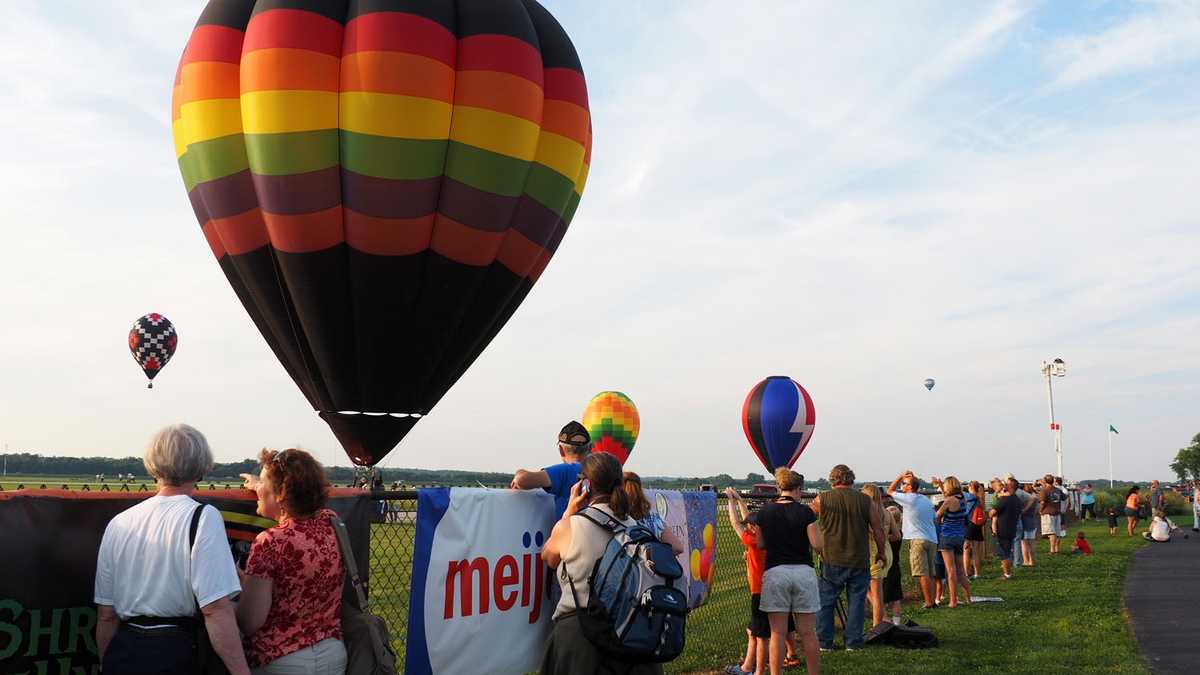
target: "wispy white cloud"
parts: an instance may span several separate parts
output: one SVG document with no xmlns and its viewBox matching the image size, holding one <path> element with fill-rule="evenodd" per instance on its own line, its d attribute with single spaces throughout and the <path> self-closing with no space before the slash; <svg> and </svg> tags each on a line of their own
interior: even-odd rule
<svg viewBox="0 0 1200 675">
<path fill-rule="evenodd" d="M 1143 34 L 1123 27 L 1190 6 L 1159 3 L 1089 34 L 1083 27 L 1046 35 L 1029 29 L 1048 4 L 1001 2 L 986 5 L 948 1 L 857 7 L 845 2 L 755 3 L 738 12 L 721 2 L 642 3 L 617 16 L 589 3 L 548 3 L 575 38 L 590 73 L 596 143 L 590 184 L 571 231 L 538 287 L 473 368 L 387 463 L 501 470 L 551 461 L 549 436 L 601 388 L 628 390 L 643 411 L 643 431 L 633 462 L 643 474 L 696 475 L 757 470 L 737 422 L 741 398 L 760 377 L 781 372 L 801 379 L 817 399 L 819 427 L 800 469 L 813 476 L 844 460 L 863 477 L 883 477 L 905 464 L 925 473 L 1042 472 L 1052 463 L 1037 366 L 1059 354 L 1071 365 L 1058 403 L 1073 474 L 1100 475 L 1105 424 L 1112 420 L 1142 459 L 1117 466 L 1127 475 L 1163 474 L 1168 455 L 1191 434 L 1200 388 L 1181 374 L 1200 371 L 1200 270 L 1200 208 L 1194 198 L 1194 157 L 1200 155 L 1200 113 L 1178 103 L 1103 91 L 1058 105 L 1041 86 L 1095 59 L 1069 57 L 1069 39 L 1092 50 Z M 174 169 L 165 118 L 174 65 L 197 8 L 184 2 L 153 18 L 132 4 L 116 6 L 105 33 L 25 5 L 0 7 L 0 57 L 0 125 L 26 131 L 12 141 L 23 161 L 0 163 L 0 201 L 14 214 L 0 225 L 10 246 L 0 247 L 1 319 L 28 329 L 0 332 L 0 370 L 22 390 L 0 405 L 0 428 L 21 446 L 84 452 L 135 451 L 154 425 L 184 418 L 208 430 L 223 459 L 246 456 L 262 444 L 303 444 L 334 461 L 341 453 L 263 345 L 204 248 Z M 152 307 L 166 310 L 184 333 L 181 353 L 151 397 L 146 398 L 121 340 L 131 319 Z M 1137 72 L 1154 79 L 1173 61 L 1145 60 Z M 26 54 L 44 42 L 50 56 L 35 63 Z M 463 428 L 490 429 L 487 440 L 464 437 Z M 940 381 L 932 395 L 919 385 L 929 375 Z M 1068 81 L 1104 83 L 1102 74 Z"/>
<path fill-rule="evenodd" d="M 1130 18 L 1124 18 L 1105 30 L 1090 34 L 1065 36 L 1055 41 L 1046 55 L 1046 60 L 1057 73 L 1056 84 L 1066 86 L 1200 60 L 1200 3 L 1195 0 L 1146 0 L 1143 8 Z"/>
</svg>

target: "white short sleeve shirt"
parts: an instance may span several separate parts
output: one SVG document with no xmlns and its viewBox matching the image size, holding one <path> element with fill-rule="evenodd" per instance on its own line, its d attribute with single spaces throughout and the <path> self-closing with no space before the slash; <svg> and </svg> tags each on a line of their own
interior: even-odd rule
<svg viewBox="0 0 1200 675">
<path fill-rule="evenodd" d="M 194 547 L 189 548 L 189 530 L 193 511 L 200 503 L 186 495 L 164 497 L 154 496 L 120 513 L 110 521 L 103 536 L 97 562 L 94 600 L 96 604 L 112 606 L 122 620 L 135 616 L 160 617 L 181 617 L 195 615 L 196 601 L 202 607 L 240 591 L 240 585 L 219 512 L 213 506 L 205 506 L 200 519 Z"/>
<path fill-rule="evenodd" d="M 894 492 L 892 496 L 893 500 L 902 506 L 903 538 L 908 540 L 919 539 L 933 542 L 937 542 L 936 512 L 931 501 L 923 495 L 916 493 Z"/>
</svg>

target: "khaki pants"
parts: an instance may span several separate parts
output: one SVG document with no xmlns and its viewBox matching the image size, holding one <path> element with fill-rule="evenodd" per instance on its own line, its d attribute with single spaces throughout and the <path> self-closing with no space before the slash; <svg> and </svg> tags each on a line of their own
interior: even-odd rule
<svg viewBox="0 0 1200 675">
<path fill-rule="evenodd" d="M 329 638 L 311 646 L 286 655 L 269 663 L 263 667 L 251 670 L 253 675 L 344 675 L 346 667 L 346 651 L 342 641 Z"/>
</svg>

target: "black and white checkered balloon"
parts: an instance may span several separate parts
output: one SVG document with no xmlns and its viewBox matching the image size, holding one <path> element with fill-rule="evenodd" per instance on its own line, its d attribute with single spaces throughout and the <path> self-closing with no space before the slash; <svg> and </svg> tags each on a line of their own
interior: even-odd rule
<svg viewBox="0 0 1200 675">
<path fill-rule="evenodd" d="M 164 316 L 157 313 L 150 313 L 138 319 L 131 329 L 128 338 L 130 350 L 135 360 L 142 369 L 148 379 L 152 380 L 169 361 L 175 352 L 177 345 L 177 335 L 174 325 Z M 151 389 L 154 383 L 150 382 L 147 387 Z"/>
</svg>

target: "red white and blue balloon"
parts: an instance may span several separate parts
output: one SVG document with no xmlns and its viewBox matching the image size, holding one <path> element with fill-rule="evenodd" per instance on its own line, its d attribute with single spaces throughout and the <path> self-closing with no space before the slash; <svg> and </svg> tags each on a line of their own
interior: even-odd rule
<svg viewBox="0 0 1200 675">
<path fill-rule="evenodd" d="M 129 332 L 128 343 L 132 355 L 150 382 L 147 388 L 152 388 L 154 378 L 170 360 L 176 351 L 177 343 L 177 332 L 172 323 L 163 315 L 156 313 L 150 313 L 138 319 Z"/>
<path fill-rule="evenodd" d="M 786 376 L 771 376 L 754 386 L 746 398 L 742 410 L 742 423 L 748 442 L 768 472 L 772 473 L 779 467 L 792 467 L 810 441 L 815 425 L 815 408 L 811 396 L 800 384 Z"/>
</svg>

